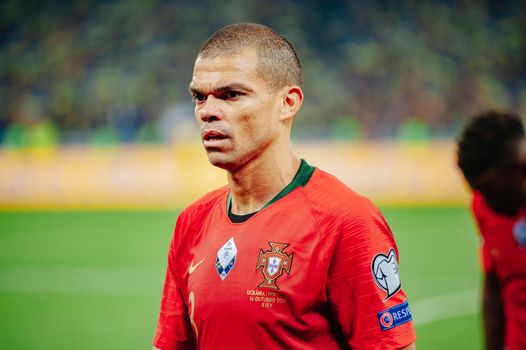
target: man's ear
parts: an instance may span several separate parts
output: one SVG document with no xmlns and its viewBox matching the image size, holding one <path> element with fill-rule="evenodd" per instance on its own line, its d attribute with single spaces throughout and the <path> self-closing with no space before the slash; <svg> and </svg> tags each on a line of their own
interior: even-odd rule
<svg viewBox="0 0 526 350">
<path fill-rule="evenodd" d="M 288 86 L 284 88 L 282 95 L 281 120 L 291 119 L 296 115 L 300 108 L 302 104 L 303 100 L 303 94 L 302 89 L 298 86 L 294 85 L 292 86 Z"/>
</svg>

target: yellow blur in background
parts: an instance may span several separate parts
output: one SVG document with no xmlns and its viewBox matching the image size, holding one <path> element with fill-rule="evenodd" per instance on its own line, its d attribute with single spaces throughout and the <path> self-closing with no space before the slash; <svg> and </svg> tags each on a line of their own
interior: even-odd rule
<svg viewBox="0 0 526 350">
<path fill-rule="evenodd" d="M 0 210 L 47 209 L 151 209 L 183 207 L 207 192 L 226 184 L 226 176 L 223 170 L 210 166 L 201 144 L 159 145 L 121 145 L 104 148 L 77 146 L 63 146 L 55 148 L 35 148 L 11 150 L 0 149 Z M 300 142 L 295 145 L 296 152 L 309 163 L 333 174 L 355 191 L 370 198 L 378 205 L 414 206 L 431 205 L 465 205 L 469 194 L 455 165 L 455 147 L 453 141 L 437 141 L 421 144 L 409 144 L 393 141 L 329 142 Z"/>
</svg>

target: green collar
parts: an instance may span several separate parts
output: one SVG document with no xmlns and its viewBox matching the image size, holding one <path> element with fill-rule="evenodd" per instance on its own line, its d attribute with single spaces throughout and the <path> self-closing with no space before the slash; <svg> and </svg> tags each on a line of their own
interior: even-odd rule
<svg viewBox="0 0 526 350">
<path fill-rule="evenodd" d="M 301 159 L 301 163 L 299 168 L 296 174 L 291 182 L 281 191 L 262 208 L 260 210 L 264 209 L 280 199 L 284 197 L 298 187 L 303 187 L 307 184 L 311 177 L 316 167 L 311 166 L 303 159 Z M 243 222 L 247 220 L 252 216 L 258 211 L 244 215 L 237 215 L 232 213 L 231 210 L 232 196 L 230 191 L 227 198 L 227 211 L 228 215 L 232 222 Z"/>
</svg>

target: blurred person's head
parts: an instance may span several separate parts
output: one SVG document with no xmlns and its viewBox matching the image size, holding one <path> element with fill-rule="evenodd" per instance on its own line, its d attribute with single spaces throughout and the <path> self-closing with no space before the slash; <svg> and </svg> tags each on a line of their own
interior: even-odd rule
<svg viewBox="0 0 526 350">
<path fill-rule="evenodd" d="M 291 44 L 277 32 L 263 25 L 250 23 L 242 23 L 227 26 L 213 34 L 199 51 L 194 67 L 192 80 L 189 87 L 195 104 L 195 115 L 201 127 L 202 140 L 210 162 L 214 165 L 232 172 L 239 170 L 254 160 L 282 157 L 290 151 L 290 133 L 293 119 L 300 108 L 303 100 L 303 94 L 301 88 L 303 78 L 300 62 Z"/>
<path fill-rule="evenodd" d="M 490 111 L 474 116 L 465 126 L 458 140 L 458 165 L 471 188 L 481 193 L 487 203 L 494 211 L 506 215 L 514 215 L 518 209 L 526 203 L 526 143 L 524 129 L 520 118 L 513 113 Z"/>
</svg>

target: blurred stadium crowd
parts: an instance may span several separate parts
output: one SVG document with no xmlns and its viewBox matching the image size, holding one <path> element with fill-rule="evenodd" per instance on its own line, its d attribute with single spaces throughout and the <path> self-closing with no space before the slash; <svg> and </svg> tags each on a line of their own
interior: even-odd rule
<svg viewBox="0 0 526 350">
<path fill-rule="evenodd" d="M 296 47 L 304 65 L 306 102 L 296 124 L 295 136 L 301 138 L 399 138 L 409 140 L 453 137 L 469 114 L 491 107 L 507 108 L 526 116 L 526 6 L 524 1 L 322 1 L 274 0 L 247 2 L 242 0 L 212 1 L 119 0 L 115 1 L 62 0 L 34 1 L 3 0 L 0 4 L 0 143 L 6 148 L 68 144 L 108 145 L 131 142 L 146 143 L 184 142 L 194 127 L 192 107 L 187 88 L 199 43 L 220 27 L 233 22 L 248 21 L 264 23 L 283 33 Z"/>
</svg>

